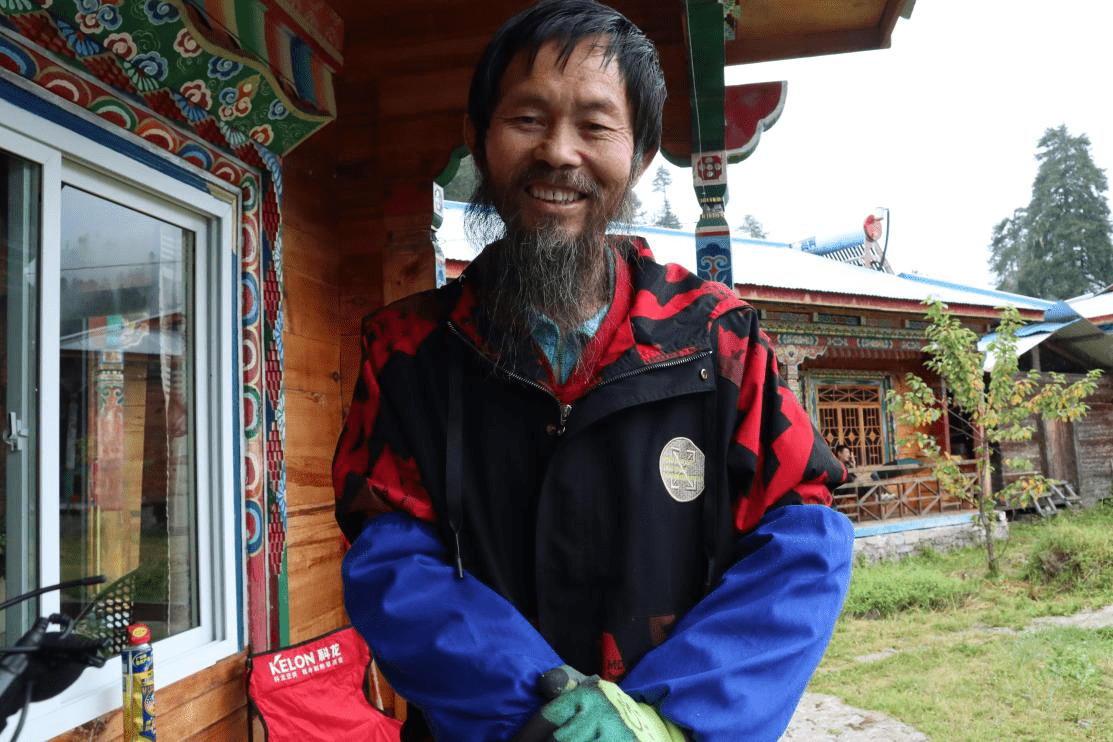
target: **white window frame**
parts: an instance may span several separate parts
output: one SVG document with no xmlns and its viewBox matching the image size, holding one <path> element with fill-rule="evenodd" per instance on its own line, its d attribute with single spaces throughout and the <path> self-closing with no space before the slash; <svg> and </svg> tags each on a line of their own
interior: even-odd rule
<svg viewBox="0 0 1113 742">
<path fill-rule="evenodd" d="M 236 549 L 235 452 L 242 433 L 234 414 L 240 382 L 233 375 L 235 349 L 239 348 L 238 321 L 236 239 L 239 229 L 239 195 L 233 188 L 201 175 L 208 184 L 208 193 L 39 116 L 0 100 L 0 139 L 5 150 L 42 167 L 41 284 L 40 294 L 39 502 L 40 586 L 59 582 L 58 494 L 61 451 L 58 442 L 59 398 L 60 302 L 50 300 L 60 289 L 61 187 L 66 182 L 196 232 L 193 307 L 195 418 L 195 476 L 197 500 L 199 626 L 154 644 L 156 695 L 172 683 L 203 670 L 240 651 L 240 625 L 244 608 L 237 586 L 247 584 Z M 20 740 L 48 739 L 122 706 L 120 660 L 109 660 L 102 669 L 87 669 L 76 683 L 60 696 L 30 705 Z M 55 591 L 41 597 L 40 611 L 43 616 L 59 610 L 61 598 Z M 9 742 L 19 716 L 10 717 L 0 742 Z M 134 141 L 157 157 L 164 155 L 136 137 Z M 190 169 L 183 162 L 174 160 L 176 167 Z"/>
</svg>

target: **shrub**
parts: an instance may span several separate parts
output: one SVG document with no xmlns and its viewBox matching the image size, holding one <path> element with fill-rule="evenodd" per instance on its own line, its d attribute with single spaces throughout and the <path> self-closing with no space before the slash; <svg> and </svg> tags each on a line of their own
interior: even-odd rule
<svg viewBox="0 0 1113 742">
<path fill-rule="evenodd" d="M 1113 533 L 1108 529 L 1096 529 L 1085 521 L 1108 519 L 1112 508 L 1101 506 L 1076 518 L 1057 517 L 1038 539 L 1028 560 L 1025 576 L 1030 581 L 1056 587 L 1064 592 L 1092 589 L 1107 589 L 1113 586 Z"/>
<path fill-rule="evenodd" d="M 910 563 L 880 563 L 869 568 L 856 570 L 853 575 L 844 608 L 844 614 L 856 617 L 888 617 L 905 610 L 939 610 L 961 607 L 973 591 L 960 580 L 945 575 L 926 565 Z"/>
</svg>

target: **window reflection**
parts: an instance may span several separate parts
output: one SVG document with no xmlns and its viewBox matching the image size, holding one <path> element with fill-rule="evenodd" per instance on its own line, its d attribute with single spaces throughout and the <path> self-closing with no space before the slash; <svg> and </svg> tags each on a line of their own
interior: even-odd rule
<svg viewBox="0 0 1113 742">
<path fill-rule="evenodd" d="M 190 292 L 193 235 L 184 229 L 67 185 L 62 190 L 60 413 L 60 563 L 62 580 L 101 574 L 111 581 L 126 576 L 132 604 L 131 620 L 148 622 L 157 640 L 198 625 L 195 496 L 193 470 Z M 65 594 L 62 610 L 75 616 L 97 588 Z"/>
</svg>

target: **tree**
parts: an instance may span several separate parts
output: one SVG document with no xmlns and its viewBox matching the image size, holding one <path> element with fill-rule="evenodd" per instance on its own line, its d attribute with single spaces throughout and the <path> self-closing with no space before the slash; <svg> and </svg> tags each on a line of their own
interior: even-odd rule
<svg viewBox="0 0 1113 742">
<path fill-rule="evenodd" d="M 1022 259 L 1021 252 L 1027 238 L 1026 221 L 1027 211 L 1018 207 L 1011 216 L 994 225 L 991 246 L 991 268 L 998 278 L 998 288 L 1009 292 L 1020 293 L 1019 281 Z"/>
<path fill-rule="evenodd" d="M 1015 307 L 1004 307 L 996 332 L 983 354 L 978 348 L 978 336 L 947 311 L 946 305 L 937 300 L 928 300 L 926 353 L 930 356 L 925 365 L 940 377 L 948 393 L 942 397 L 916 374 L 906 374 L 907 392 L 890 391 L 888 397 L 900 422 L 919 431 L 910 436 L 933 466 L 941 487 L 952 495 L 975 502 L 984 531 L 988 573 L 996 575 L 998 568 L 992 535 L 998 504 L 1028 504 L 1049 490 L 1049 480 L 1041 474 L 1024 474 L 994 493 L 992 451 L 1003 442 L 1030 440 L 1035 430 L 1025 423 L 1035 414 L 1047 420 L 1073 421 L 1083 417 L 1089 409 L 1083 400 L 1094 392 L 1101 370 L 1094 370 L 1069 385 L 1061 374 L 1042 375 L 1037 371 L 1019 373 L 1016 332 L 1023 323 Z M 959 456 L 941 450 L 938 440 L 921 431 L 942 417 L 944 411 L 962 417 L 974 434 L 974 458 L 978 463 L 976 473 L 971 479 L 959 470 Z M 1009 460 L 1002 462 L 1006 469 L 1028 472 L 1028 461 Z M 985 359 L 991 362 L 989 374 L 982 372 Z"/>
<path fill-rule="evenodd" d="M 666 191 L 672 182 L 671 175 L 663 164 L 659 164 L 652 182 L 654 192 L 662 194 L 663 205 L 653 225 L 670 228 L 677 229 L 682 227 L 679 217 L 672 211 Z"/>
<path fill-rule="evenodd" d="M 740 233 L 755 239 L 766 239 L 767 235 L 760 221 L 751 214 L 746 214 L 742 223 L 736 230 Z"/>
<path fill-rule="evenodd" d="M 632 224 L 639 225 L 649 224 L 649 219 L 647 215 L 643 204 L 635 192 L 631 189 L 629 195 L 630 200 L 629 211 L 631 215 Z"/>
<path fill-rule="evenodd" d="M 991 267 L 998 279 L 1000 288 L 1045 298 L 1064 299 L 1102 289 L 1113 282 L 1113 244 L 1109 205 L 1105 195 L 1109 185 L 1104 170 L 1096 166 L 1090 155 L 1090 141 L 1086 135 L 1071 136 L 1065 126 L 1046 130 L 1039 141 L 1036 157 L 1040 164 L 1033 183 L 1030 204 L 994 226 L 991 247 Z"/>
</svg>

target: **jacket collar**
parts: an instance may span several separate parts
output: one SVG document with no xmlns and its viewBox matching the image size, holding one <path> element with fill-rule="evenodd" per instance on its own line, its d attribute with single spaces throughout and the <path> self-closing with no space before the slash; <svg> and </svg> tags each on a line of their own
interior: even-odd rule
<svg viewBox="0 0 1113 742">
<path fill-rule="evenodd" d="M 557 384 L 534 347 L 522 348 L 510 362 L 514 372 L 548 388 L 560 399 L 574 399 L 596 384 L 658 364 L 689 356 L 711 348 L 710 323 L 729 308 L 743 305 L 736 295 L 724 285 L 699 279 L 681 266 L 656 262 L 646 241 L 639 237 L 613 235 L 608 238 L 616 256 L 615 295 L 608 313 L 595 337 L 584 350 L 584 357 L 595 360 L 588 365 L 581 364 L 563 385 Z M 458 295 L 450 311 L 450 320 L 468 340 L 493 361 L 489 349 L 496 329 L 486 326 L 480 313 L 474 288 L 480 271 L 474 267 L 495 251 L 485 250 L 458 279 Z"/>
</svg>

